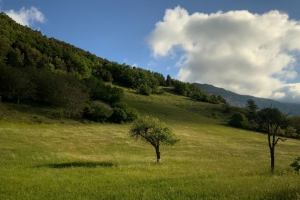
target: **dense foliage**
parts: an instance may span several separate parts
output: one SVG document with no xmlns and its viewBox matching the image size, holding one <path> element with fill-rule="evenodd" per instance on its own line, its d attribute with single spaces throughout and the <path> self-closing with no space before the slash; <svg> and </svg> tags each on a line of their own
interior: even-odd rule
<svg viewBox="0 0 300 200">
<path fill-rule="evenodd" d="M 293 168 L 295 168 L 293 169 L 299 173 L 300 169 L 300 157 L 296 158 L 295 158 L 293 162 L 290 166 Z"/>
<path fill-rule="evenodd" d="M 226 100 L 219 95 L 217 98 L 215 95 L 209 95 L 195 85 L 193 84 L 188 83 L 179 81 L 180 80 L 173 80 L 172 84 L 174 85 L 174 89 L 176 93 L 181 95 L 189 97 L 194 100 L 198 101 L 211 103 L 216 104 L 227 104 Z"/>
<path fill-rule="evenodd" d="M 300 116 L 294 116 L 288 117 L 289 113 L 286 115 L 282 113 L 279 109 L 274 107 L 270 107 L 264 108 L 258 111 L 258 107 L 252 99 L 249 99 L 246 104 L 247 109 L 246 113 L 240 113 L 240 112 L 233 114 L 228 122 L 228 125 L 239 128 L 247 129 L 256 131 L 264 133 L 268 133 L 276 131 L 275 135 L 295 138 L 299 138 L 300 134 Z"/>
<path fill-rule="evenodd" d="M 234 114 L 231 117 L 229 122 L 227 123 L 231 126 L 239 128 L 243 128 L 247 129 L 249 127 L 249 123 L 248 120 L 242 113 L 238 112 Z"/>
<path fill-rule="evenodd" d="M 5 13 L 0 13 L 0 24 L 1 28 L 0 33 L 0 95 L 3 101 L 24 102 L 34 102 L 45 105 L 61 108 L 63 116 L 73 117 L 84 116 L 89 119 L 96 121 L 111 121 L 119 123 L 127 121 L 132 121 L 136 116 L 135 111 L 128 111 L 131 109 L 116 108 L 112 105 L 122 101 L 124 94 L 123 89 L 117 86 L 125 87 L 134 89 L 139 93 L 144 95 L 159 94 L 165 93 L 158 86 L 171 87 L 177 94 L 186 96 L 197 101 L 219 104 L 226 104 L 226 101 L 220 96 L 208 95 L 196 86 L 173 79 L 168 75 L 166 79 L 162 74 L 124 64 L 109 61 L 62 41 L 47 37 L 38 31 L 34 31 L 27 27 L 18 24 L 7 16 Z M 107 108 L 96 105 L 92 102 L 100 100 L 111 106 L 113 111 L 111 117 Z M 100 113 L 103 112 L 103 117 Z"/>
</svg>

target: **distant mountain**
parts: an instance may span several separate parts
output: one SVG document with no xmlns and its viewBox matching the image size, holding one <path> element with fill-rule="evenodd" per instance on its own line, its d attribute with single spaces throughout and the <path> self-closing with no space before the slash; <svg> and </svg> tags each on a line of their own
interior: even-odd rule
<svg viewBox="0 0 300 200">
<path fill-rule="evenodd" d="M 282 111 L 283 113 L 287 113 L 291 111 L 295 115 L 300 115 L 300 104 L 279 102 L 274 100 L 264 98 L 260 98 L 248 95 L 242 95 L 226 90 L 225 89 L 216 87 L 212 85 L 206 84 L 192 83 L 195 85 L 199 88 L 201 89 L 208 94 L 221 95 L 230 105 L 240 107 L 244 107 L 247 102 L 247 100 L 251 99 L 255 101 L 259 108 L 260 109 L 271 106 L 271 105 L 276 107 Z"/>
</svg>

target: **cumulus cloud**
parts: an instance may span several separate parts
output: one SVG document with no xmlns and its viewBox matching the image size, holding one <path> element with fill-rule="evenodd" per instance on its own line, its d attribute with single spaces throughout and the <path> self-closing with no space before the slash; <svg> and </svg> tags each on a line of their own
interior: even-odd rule
<svg viewBox="0 0 300 200">
<path fill-rule="evenodd" d="M 285 102 L 289 102 L 300 103 L 299 101 L 300 97 L 300 83 L 295 83 L 297 84 L 288 84 L 284 85 L 280 88 L 274 91 L 271 97 L 271 98 L 280 100 Z"/>
<path fill-rule="evenodd" d="M 30 26 L 34 23 L 36 22 L 45 23 L 45 19 L 44 14 L 34 7 L 29 8 L 31 9 L 25 9 L 24 7 L 19 10 L 20 11 L 11 10 L 5 11 L 5 13 L 18 23 L 25 26 Z"/>
<path fill-rule="evenodd" d="M 148 38 L 149 45 L 152 50 L 152 54 L 155 58 L 173 56 L 180 53 L 180 58 L 175 65 L 179 67 L 179 72 L 176 77 L 183 81 L 206 83 L 212 84 L 218 87 L 222 87 L 241 94 L 247 94 L 261 97 L 286 99 L 289 97 L 300 100 L 300 95 L 292 95 L 295 94 L 300 94 L 299 86 L 296 91 L 295 86 L 285 84 L 298 76 L 295 67 L 297 62 L 296 57 L 300 51 L 300 25 L 299 21 L 291 20 L 286 13 L 282 13 L 276 10 L 261 14 L 254 14 L 244 10 L 239 11 L 219 12 L 208 14 L 196 12 L 190 15 L 186 10 L 179 6 L 173 9 L 167 9 L 164 17 L 162 21 L 156 23 L 155 28 L 150 34 Z"/>
</svg>

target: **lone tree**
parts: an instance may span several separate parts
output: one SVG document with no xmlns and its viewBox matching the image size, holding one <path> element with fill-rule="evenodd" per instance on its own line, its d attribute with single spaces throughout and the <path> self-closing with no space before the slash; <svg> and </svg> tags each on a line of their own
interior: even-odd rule
<svg viewBox="0 0 300 200">
<path fill-rule="evenodd" d="M 160 144 L 169 145 L 173 145 L 179 141 L 176 137 L 172 132 L 172 130 L 168 127 L 167 127 L 165 123 L 156 118 L 147 115 L 136 120 L 131 128 L 130 133 L 130 137 L 137 139 L 141 138 L 140 139 L 150 143 L 155 149 L 158 163 L 160 162 Z"/>
<path fill-rule="evenodd" d="M 286 140 L 280 137 L 275 138 L 278 133 L 278 132 L 282 126 L 286 125 L 286 120 L 287 116 L 292 113 L 289 113 L 285 115 L 277 108 L 273 107 L 270 107 L 260 110 L 258 114 L 260 119 L 260 124 L 264 131 L 267 132 L 268 136 L 268 142 L 270 151 L 271 165 L 271 172 L 275 171 L 274 170 L 275 164 L 275 147 L 279 140 L 283 141 Z"/>
</svg>

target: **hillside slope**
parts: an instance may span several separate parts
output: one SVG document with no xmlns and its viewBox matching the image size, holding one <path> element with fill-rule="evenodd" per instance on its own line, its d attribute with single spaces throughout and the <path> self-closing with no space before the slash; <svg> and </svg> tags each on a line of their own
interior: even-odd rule
<svg viewBox="0 0 300 200">
<path fill-rule="evenodd" d="M 125 89 L 125 101 L 141 113 L 157 117 L 164 121 L 180 139 L 179 143 L 171 147 L 161 146 L 162 164 L 155 164 L 155 149 L 147 143 L 129 138 L 128 134 L 131 124 L 106 124 L 60 119 L 59 111 L 52 108 L 43 107 L 38 110 L 22 104 L 12 104 L 4 103 L 0 104 L 0 182 L 0 199 L 130 199 L 269 199 L 297 199 L 300 194 L 300 180 L 298 176 L 289 165 L 299 152 L 299 140 L 289 139 L 285 142 L 278 144 L 276 151 L 276 168 L 273 174 L 269 174 L 269 155 L 266 135 L 225 126 L 222 122 L 226 115 L 222 110 L 221 105 L 193 101 L 185 97 L 172 94 L 146 96 L 138 94 L 133 89 Z M 210 114 L 216 112 L 215 116 Z"/>
</svg>

